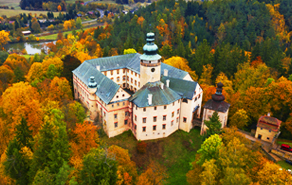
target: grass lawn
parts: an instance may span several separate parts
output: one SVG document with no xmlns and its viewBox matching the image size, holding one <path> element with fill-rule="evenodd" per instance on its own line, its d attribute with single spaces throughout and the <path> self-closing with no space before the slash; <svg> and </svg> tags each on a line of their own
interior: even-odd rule
<svg viewBox="0 0 292 185">
<path fill-rule="evenodd" d="M 278 138 L 277 143 L 279 145 L 283 144 L 287 144 L 291 146 L 292 146 L 292 141 L 286 140 L 279 140 Z"/>
<path fill-rule="evenodd" d="M 34 16 L 35 12 L 37 15 L 42 14 L 47 15 L 47 12 L 49 11 L 37 11 L 25 10 L 17 9 L 19 10 L 4 9 L 0 9 L 0 15 L 7 15 L 5 16 L 9 17 L 13 16 L 18 15 L 21 13 L 26 13 L 28 15 L 30 13 L 32 13 Z M 59 12 L 53 12 L 55 17 L 57 17 L 59 14 Z"/>
<path fill-rule="evenodd" d="M 57 32 L 56 34 L 46 35 L 48 36 L 42 36 L 38 38 L 42 40 L 44 40 L 42 39 L 49 40 L 56 40 L 57 36 Z M 64 32 L 63 31 L 63 35 L 72 33 L 73 30 Z M 77 32 L 81 30 L 79 29 L 77 30 L 75 31 Z M 85 28 L 84 30 L 86 30 Z"/>
<path fill-rule="evenodd" d="M 29 60 L 30 57 L 34 55 L 20 55 L 22 56 L 28 60 Z"/>
<path fill-rule="evenodd" d="M 283 160 L 284 161 L 279 161 L 277 164 L 281 166 L 281 167 L 287 169 L 285 170 L 290 169 L 292 170 L 292 165 L 291 165 L 287 163 Z"/>
<path fill-rule="evenodd" d="M 151 160 L 158 161 L 166 167 L 169 178 L 167 179 L 166 184 L 181 184 L 179 185 L 187 184 L 186 178 L 186 174 L 190 169 L 190 163 L 195 160 L 195 155 L 200 146 L 202 142 L 199 129 L 193 129 L 189 134 L 181 130 L 177 131 L 168 137 L 161 139 L 146 141 L 147 145 L 146 153 L 144 154 L 137 153 L 136 146 L 138 141 L 134 137 L 130 130 L 120 135 L 112 138 L 108 138 L 105 134 L 102 135 L 101 140 L 106 146 L 116 145 L 128 150 L 132 160 L 136 162 L 138 171 L 140 173 L 146 169 Z"/>
</svg>

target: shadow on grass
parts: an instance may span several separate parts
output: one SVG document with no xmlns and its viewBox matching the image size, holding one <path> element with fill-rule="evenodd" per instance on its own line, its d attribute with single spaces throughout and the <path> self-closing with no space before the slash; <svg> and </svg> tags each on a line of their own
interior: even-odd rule
<svg viewBox="0 0 292 185">
<path fill-rule="evenodd" d="M 174 133 L 168 137 L 160 139 L 154 140 L 145 141 L 147 144 L 146 153 L 142 154 L 138 153 L 136 147 L 138 142 L 135 138 L 130 130 L 125 132 L 122 134 L 112 138 L 108 138 L 105 133 L 100 133 L 101 143 L 105 146 L 117 145 L 128 150 L 132 160 L 136 163 L 137 167 L 139 173 L 142 173 L 147 167 L 149 163 L 153 160 L 158 162 L 166 167 L 168 171 L 169 179 L 167 180 L 167 184 L 187 184 L 186 178 L 186 174 L 190 169 L 190 163 L 194 161 L 197 150 L 200 148 L 202 142 L 202 138 L 200 135 L 200 130 L 195 128 L 190 131 L 189 133 L 179 130 Z"/>
</svg>

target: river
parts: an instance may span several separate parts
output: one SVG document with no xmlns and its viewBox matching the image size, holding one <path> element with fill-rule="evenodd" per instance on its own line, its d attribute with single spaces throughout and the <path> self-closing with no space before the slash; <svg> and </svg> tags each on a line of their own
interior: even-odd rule
<svg viewBox="0 0 292 185">
<path fill-rule="evenodd" d="M 41 53 L 41 50 L 44 49 L 46 51 L 48 48 L 44 45 L 50 42 L 22 42 L 20 43 L 13 43 L 5 45 L 5 49 L 8 51 L 15 50 L 21 52 L 24 48 L 27 52 L 27 54 L 32 55 L 34 55 L 36 53 Z M 55 40 L 54 43 L 56 42 Z"/>
</svg>

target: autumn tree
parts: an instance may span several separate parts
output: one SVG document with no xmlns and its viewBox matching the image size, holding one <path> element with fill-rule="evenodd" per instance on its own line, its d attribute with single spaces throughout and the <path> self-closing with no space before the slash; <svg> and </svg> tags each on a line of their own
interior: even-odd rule
<svg viewBox="0 0 292 185">
<path fill-rule="evenodd" d="M 208 64 L 205 66 L 204 64 L 202 74 L 199 80 L 200 85 L 201 84 L 208 85 L 210 86 L 212 84 L 211 77 L 212 77 L 213 67 L 209 64 Z"/>
<path fill-rule="evenodd" d="M 247 126 L 248 120 L 249 122 L 249 116 L 248 118 L 247 113 L 244 109 L 240 109 L 230 118 L 230 122 L 229 125 L 231 126 L 235 126 L 240 129 L 245 128 L 243 127 Z"/>
<path fill-rule="evenodd" d="M 218 134 L 213 134 L 215 135 L 212 135 L 204 141 L 204 142 L 201 146 L 201 147 L 197 152 L 199 155 L 199 159 L 197 162 L 197 164 L 201 165 L 206 161 L 208 161 L 212 159 L 217 159 L 219 154 L 219 149 L 222 148 L 223 145 L 222 140 Z"/>
<path fill-rule="evenodd" d="M 5 45 L 10 41 L 9 36 L 9 32 L 6 32 L 5 30 L 1 30 L 3 31 L 0 31 L 0 50 L 1 50 L 5 49 L 2 47 Z"/>
<path fill-rule="evenodd" d="M 203 167 L 203 171 L 201 172 L 200 177 L 202 183 L 200 184 L 205 185 L 213 185 L 217 184 L 216 177 L 218 174 L 219 169 L 218 168 L 215 163 L 217 161 L 213 159 L 209 160 L 211 161 L 207 161 L 201 166 Z"/>
<path fill-rule="evenodd" d="M 71 89 L 69 83 L 64 77 L 58 78 L 59 77 L 54 77 L 50 84 L 50 89 L 49 96 L 50 100 L 57 101 L 71 100 L 72 98 L 72 94 Z"/>
<path fill-rule="evenodd" d="M 37 133 L 39 128 L 43 121 L 41 106 L 39 100 L 39 95 L 36 88 L 33 87 L 26 82 L 20 82 L 14 84 L 10 87 L 3 93 L 2 100 L 1 104 L 3 109 L 3 113 L 7 116 L 6 119 L 8 125 L 9 125 L 11 137 L 15 127 L 20 121 L 22 116 L 27 120 L 28 125 L 33 132 L 33 136 Z"/>
<path fill-rule="evenodd" d="M 292 177 L 290 173 L 285 170 L 280 170 L 280 166 L 274 163 L 270 162 L 266 162 L 263 168 L 259 171 L 258 172 L 258 177 L 259 181 L 257 181 L 261 184 L 282 184 L 291 184 L 292 182 Z"/>
<path fill-rule="evenodd" d="M 157 162 L 152 161 L 148 166 L 145 172 L 140 175 L 138 180 L 137 185 L 162 185 L 168 177 L 167 172 L 166 174 L 166 169 L 165 167 L 161 165 Z"/>
<path fill-rule="evenodd" d="M 81 166 L 82 162 L 82 157 L 89 152 L 91 148 L 99 147 L 98 142 L 98 135 L 96 131 L 96 127 L 90 122 L 85 122 L 83 123 L 77 123 L 76 126 L 72 132 L 73 137 L 71 140 L 70 144 L 72 152 L 72 155 L 70 161 L 74 166 L 77 169 Z"/>
<path fill-rule="evenodd" d="M 15 70 L 18 67 L 25 75 L 28 71 L 30 66 L 29 65 L 26 59 L 22 56 L 20 56 L 16 54 L 10 54 L 6 60 L 3 64 L 4 65 L 5 65 L 9 66 L 11 70 Z"/>
<path fill-rule="evenodd" d="M 185 71 L 189 73 L 193 80 L 195 81 L 199 78 L 198 77 L 195 72 L 196 71 L 192 71 L 188 64 L 188 61 L 186 59 L 179 57 L 175 56 L 177 57 L 172 57 L 164 61 L 164 63 L 177 68 Z"/>
<path fill-rule="evenodd" d="M 124 184 L 126 185 L 135 184 L 137 175 L 136 165 L 135 162 L 131 161 L 130 157 L 128 153 L 128 150 L 122 148 L 115 145 L 113 145 L 108 148 L 108 153 L 114 157 L 115 157 L 116 160 L 118 164 L 117 171 L 118 176 L 117 183 L 121 185 Z"/>
<path fill-rule="evenodd" d="M 135 49 L 131 48 L 127 49 L 124 49 L 123 55 L 124 53 L 124 55 L 127 54 L 137 53 L 137 51 Z"/>
</svg>

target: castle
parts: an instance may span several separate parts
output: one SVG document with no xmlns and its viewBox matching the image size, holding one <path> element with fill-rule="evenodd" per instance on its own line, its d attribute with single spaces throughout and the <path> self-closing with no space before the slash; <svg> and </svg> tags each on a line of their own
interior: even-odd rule
<svg viewBox="0 0 292 185">
<path fill-rule="evenodd" d="M 98 115 L 103 124 L 103 129 L 109 137 L 113 137 L 122 133 L 130 129 L 137 140 L 145 140 L 156 139 L 166 137 L 179 129 L 189 132 L 194 127 L 193 120 L 200 117 L 203 91 L 199 84 L 193 81 L 189 73 L 166 64 L 162 63 L 161 56 L 157 54 L 158 48 L 154 41 L 154 33 L 147 33 L 147 43 L 143 46 L 144 55 L 138 54 L 139 53 L 100 58 L 85 61 L 77 68 L 73 72 L 74 97 L 82 102 L 90 110 L 90 118 L 93 119 Z"/>
</svg>

